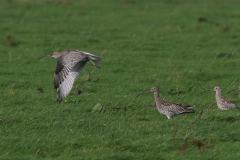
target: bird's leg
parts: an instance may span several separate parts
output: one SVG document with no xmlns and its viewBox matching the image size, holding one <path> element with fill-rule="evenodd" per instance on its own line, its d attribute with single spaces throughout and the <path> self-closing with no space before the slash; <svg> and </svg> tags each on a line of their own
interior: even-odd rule
<svg viewBox="0 0 240 160">
<path fill-rule="evenodd" d="M 93 61 L 89 60 L 89 61 L 92 65 L 98 67 L 96 68 L 101 68 L 101 66 L 95 64 Z"/>
</svg>

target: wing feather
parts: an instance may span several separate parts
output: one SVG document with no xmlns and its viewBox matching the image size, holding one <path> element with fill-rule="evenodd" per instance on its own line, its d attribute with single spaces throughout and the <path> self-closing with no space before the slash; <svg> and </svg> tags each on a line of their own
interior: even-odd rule
<svg viewBox="0 0 240 160">
<path fill-rule="evenodd" d="M 166 101 L 162 101 L 164 102 L 161 102 L 162 109 L 158 108 L 158 109 L 160 113 L 163 112 L 164 112 L 171 117 L 172 116 L 185 113 L 194 113 L 194 111 L 195 110 L 189 109 L 181 104 L 174 103 Z"/>
<path fill-rule="evenodd" d="M 94 61 L 98 61 L 97 62 L 102 60 L 102 58 L 85 52 L 72 50 L 65 50 L 66 54 L 62 55 L 58 60 L 58 61 L 55 72 L 54 79 L 54 88 L 57 89 L 57 100 L 59 103 L 68 95 L 71 90 L 74 83 L 77 77 L 87 62 L 87 57 Z"/>
<path fill-rule="evenodd" d="M 85 65 L 87 61 L 82 61 L 78 63 L 69 71 L 67 76 L 59 86 L 57 89 L 57 100 L 59 103 L 68 95 L 71 90 L 74 83 L 77 77 L 78 76 L 82 69 Z"/>
<path fill-rule="evenodd" d="M 61 56 L 58 61 L 57 64 L 54 77 L 54 87 L 55 89 L 59 88 L 60 84 L 63 83 L 64 79 L 68 76 L 68 74 L 73 67 L 79 62 L 84 60 L 86 57 L 85 55 L 80 52 L 75 51 L 71 53 Z"/>
</svg>

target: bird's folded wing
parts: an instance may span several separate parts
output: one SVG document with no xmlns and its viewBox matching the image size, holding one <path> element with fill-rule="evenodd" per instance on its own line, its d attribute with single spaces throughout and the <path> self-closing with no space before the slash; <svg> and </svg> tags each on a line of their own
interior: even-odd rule
<svg viewBox="0 0 240 160">
<path fill-rule="evenodd" d="M 164 105 L 164 107 L 167 111 L 168 109 L 168 112 L 173 112 L 171 113 L 179 114 L 189 112 L 193 112 L 193 110 L 183 107 L 182 104 L 179 104 L 165 101 L 162 105 Z"/>
<path fill-rule="evenodd" d="M 226 105 L 228 109 L 232 109 L 239 108 L 239 106 L 235 104 L 230 100 L 224 97 L 220 100 L 225 104 L 225 107 Z"/>
</svg>

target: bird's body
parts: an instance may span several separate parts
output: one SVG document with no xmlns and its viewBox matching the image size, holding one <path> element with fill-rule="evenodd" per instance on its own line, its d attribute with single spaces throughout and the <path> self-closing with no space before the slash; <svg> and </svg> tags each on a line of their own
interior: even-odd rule
<svg viewBox="0 0 240 160">
<path fill-rule="evenodd" d="M 178 104 L 176 105 L 182 106 L 182 107 L 187 109 L 194 108 L 196 106 L 190 105 L 185 106 L 182 104 Z M 155 101 L 150 105 L 146 106 L 146 108 L 151 108 L 156 107 L 156 102 Z M 173 102 L 172 101 L 172 103 L 173 103 Z"/>
<path fill-rule="evenodd" d="M 68 95 L 72 88 L 74 82 L 81 71 L 88 61 L 98 68 L 100 68 L 101 67 L 95 64 L 103 60 L 102 59 L 102 58 L 86 52 L 75 50 L 66 50 L 62 52 L 56 52 L 50 55 L 46 55 L 46 56 L 50 56 L 58 59 L 54 77 L 54 88 L 57 89 L 57 100 L 59 103 Z"/>
<path fill-rule="evenodd" d="M 179 104 L 172 102 L 165 101 L 160 98 L 159 93 L 159 89 L 157 87 L 153 87 L 151 90 L 147 91 L 144 92 L 138 95 L 137 97 L 142 94 L 145 93 L 150 92 L 154 92 L 155 103 L 159 112 L 164 115 L 168 117 L 168 119 L 169 119 L 177 115 L 185 113 L 194 113 L 195 111 L 191 109 L 188 109 L 196 106 L 185 106 L 181 104 Z"/>
<path fill-rule="evenodd" d="M 221 110 L 237 109 L 239 108 L 239 106 L 235 104 L 230 100 L 222 96 L 221 95 L 221 87 L 217 86 L 212 89 L 204 91 L 204 92 L 209 91 L 216 91 L 216 95 L 215 96 L 217 103 L 218 108 Z"/>
</svg>

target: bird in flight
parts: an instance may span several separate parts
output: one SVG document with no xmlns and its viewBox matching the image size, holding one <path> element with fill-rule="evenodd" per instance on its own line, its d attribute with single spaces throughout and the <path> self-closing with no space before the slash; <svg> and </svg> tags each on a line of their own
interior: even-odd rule
<svg viewBox="0 0 240 160">
<path fill-rule="evenodd" d="M 55 52 L 52 54 L 46 55 L 42 57 L 41 58 L 50 56 L 55 58 L 58 59 L 54 77 L 54 87 L 57 91 L 57 102 L 61 102 L 68 95 L 71 90 L 74 83 L 77 77 L 81 71 L 88 61 L 94 66 L 98 68 L 102 68 L 96 64 L 102 61 L 102 57 L 96 56 L 90 53 L 85 52 L 76 50 L 66 50 L 62 52 Z"/>
</svg>

